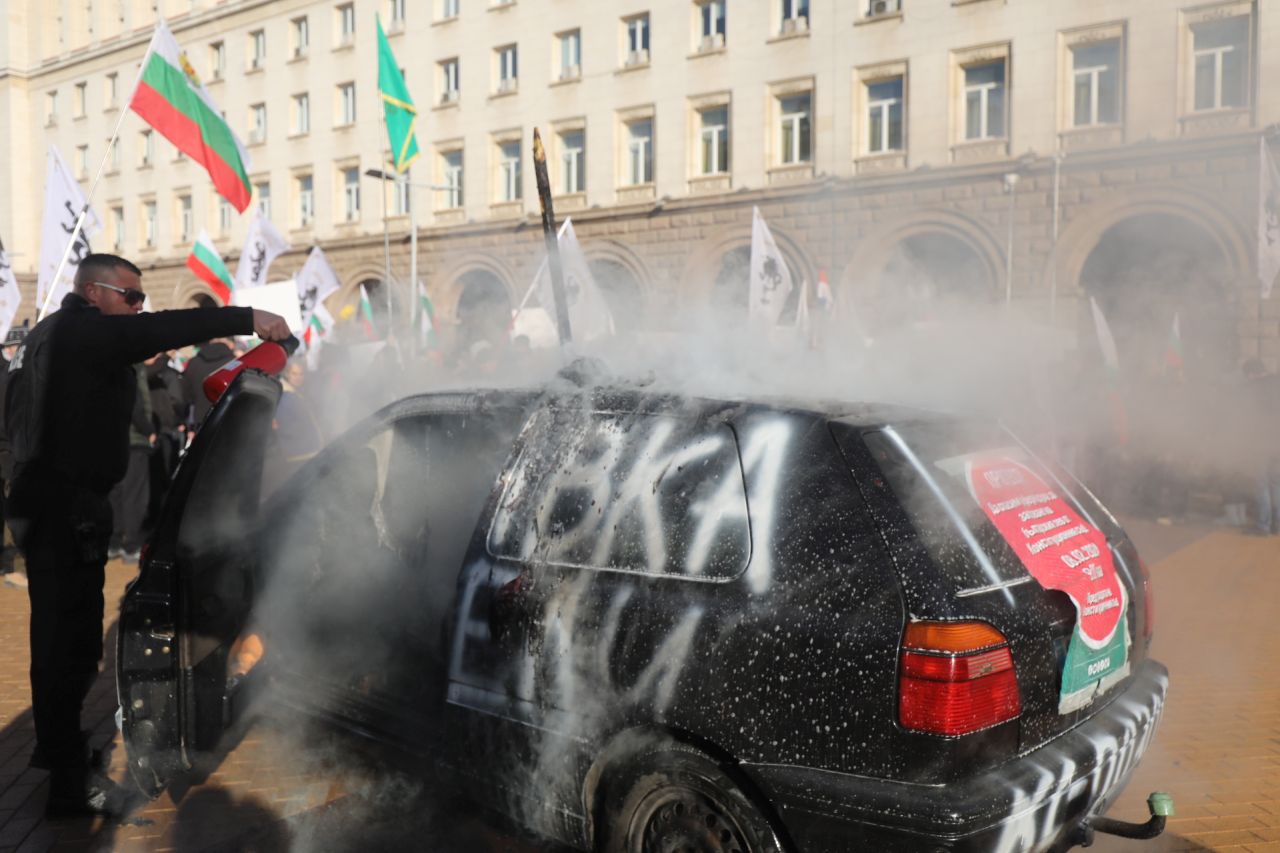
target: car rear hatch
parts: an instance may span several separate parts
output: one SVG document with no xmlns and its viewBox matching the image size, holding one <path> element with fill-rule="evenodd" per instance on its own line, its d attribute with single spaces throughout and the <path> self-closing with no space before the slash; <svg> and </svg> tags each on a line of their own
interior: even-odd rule
<svg viewBox="0 0 1280 853">
<path fill-rule="evenodd" d="M 924 418 L 873 429 L 836 422 L 832 429 L 852 465 L 890 548 L 903 585 L 909 621 L 904 630 L 903 683 L 926 657 L 908 661 L 914 622 L 974 623 L 1000 632 L 983 637 L 1007 640 L 1018 689 L 1018 752 L 1027 752 L 1081 723 L 1107 705 L 1145 657 L 1149 638 L 1149 586 L 1133 545 L 1112 517 L 1078 481 L 1036 458 L 1007 431 L 991 423 Z"/>
</svg>

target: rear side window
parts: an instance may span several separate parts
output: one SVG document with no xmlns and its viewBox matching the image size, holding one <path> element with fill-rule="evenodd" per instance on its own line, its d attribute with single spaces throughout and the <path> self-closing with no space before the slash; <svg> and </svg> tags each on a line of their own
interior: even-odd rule
<svg viewBox="0 0 1280 853">
<path fill-rule="evenodd" d="M 1088 518 L 1100 514 L 1097 505 L 1081 506 L 1078 497 L 1067 492 L 1062 483 L 1002 429 L 993 425 L 941 423 L 895 427 L 865 434 L 863 439 L 933 559 L 953 580 L 958 591 L 979 589 L 1029 577 L 1026 568 L 1004 537 L 991 522 L 979 499 L 979 490 L 1011 485 L 1003 482 L 987 483 L 985 479 L 1014 476 L 1027 478 L 1028 482 L 1014 490 L 1021 496 L 1009 506 L 992 506 L 990 511 L 1018 520 L 1019 534 L 1026 537 L 1033 549 L 1071 552 L 1076 538 L 1082 546 L 1089 537 L 1087 525 L 1071 524 L 1050 509 L 1065 500 L 1073 510 Z"/>
<path fill-rule="evenodd" d="M 748 563 L 750 544 L 745 487 L 734 433 L 729 427 L 676 418 L 628 413 L 543 411 L 531 425 L 523 450 L 510 475 L 490 531 L 489 548 L 496 557 L 597 569 L 723 580 L 739 575 Z"/>
</svg>

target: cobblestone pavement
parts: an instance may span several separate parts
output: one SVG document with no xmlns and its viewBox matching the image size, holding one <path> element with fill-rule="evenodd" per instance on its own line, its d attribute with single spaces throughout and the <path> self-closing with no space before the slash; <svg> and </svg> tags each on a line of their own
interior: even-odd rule
<svg viewBox="0 0 1280 853">
<path fill-rule="evenodd" d="M 261 720 L 205 780 L 168 793 L 137 811 L 131 824 L 105 825 L 100 821 L 43 822 L 41 815 L 47 787 L 46 773 L 25 767 L 34 742 L 29 705 L 27 630 L 29 608 L 25 591 L 0 585 L 0 729 L 0 850 L 244 850 L 277 851 L 404 849 L 506 853 L 550 853 L 550 848 L 515 838 L 446 797 L 399 773 L 363 771 L 338 742 L 294 720 Z M 1093 849 L 1109 851 L 1238 850 L 1280 852 L 1280 599 L 1280 538 L 1252 538 L 1227 531 L 1131 522 L 1128 526 L 1153 571 L 1157 600 L 1155 656 L 1171 668 L 1172 685 L 1163 723 L 1154 744 L 1110 815 L 1140 821 L 1146 818 L 1145 795 L 1156 789 L 1172 792 L 1177 810 L 1164 837 L 1149 843 L 1100 836 Z M 108 616 L 108 661 L 87 703 L 86 723 L 92 723 L 94 743 L 108 750 L 112 778 L 124 779 L 123 752 L 114 725 L 114 615 Z M 107 611 L 110 615 L 135 569 L 116 563 L 108 565 Z"/>
</svg>

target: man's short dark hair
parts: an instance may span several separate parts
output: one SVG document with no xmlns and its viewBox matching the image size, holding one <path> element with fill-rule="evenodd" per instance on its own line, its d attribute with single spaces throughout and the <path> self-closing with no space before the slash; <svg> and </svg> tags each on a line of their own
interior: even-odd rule
<svg viewBox="0 0 1280 853">
<path fill-rule="evenodd" d="M 85 284 L 96 281 L 105 273 L 122 268 L 127 270 L 140 277 L 143 273 L 135 264 L 124 258 L 116 255 L 104 253 L 91 253 L 82 260 L 77 270 L 75 278 L 75 284 L 77 288 L 81 287 Z"/>
</svg>

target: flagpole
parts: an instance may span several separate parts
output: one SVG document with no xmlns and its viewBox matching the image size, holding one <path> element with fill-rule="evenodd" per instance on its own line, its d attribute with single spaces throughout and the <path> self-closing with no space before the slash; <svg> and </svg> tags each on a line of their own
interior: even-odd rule
<svg viewBox="0 0 1280 853">
<path fill-rule="evenodd" d="M 548 264 L 559 338 L 562 348 L 572 343 L 572 337 L 568 307 L 566 300 L 553 205 L 547 172 L 545 152 L 538 129 L 533 129 L 533 153 L 536 183 L 539 197 L 544 238 L 548 253 Z"/>
<path fill-rule="evenodd" d="M 384 237 L 384 273 L 388 315 L 388 332 L 393 326 L 393 320 L 391 291 L 392 289 L 390 263 L 386 189 L 386 174 L 384 167 L 381 185 L 382 209 L 382 218 Z M 386 130 L 385 113 L 383 117 L 384 134 Z"/>
</svg>

